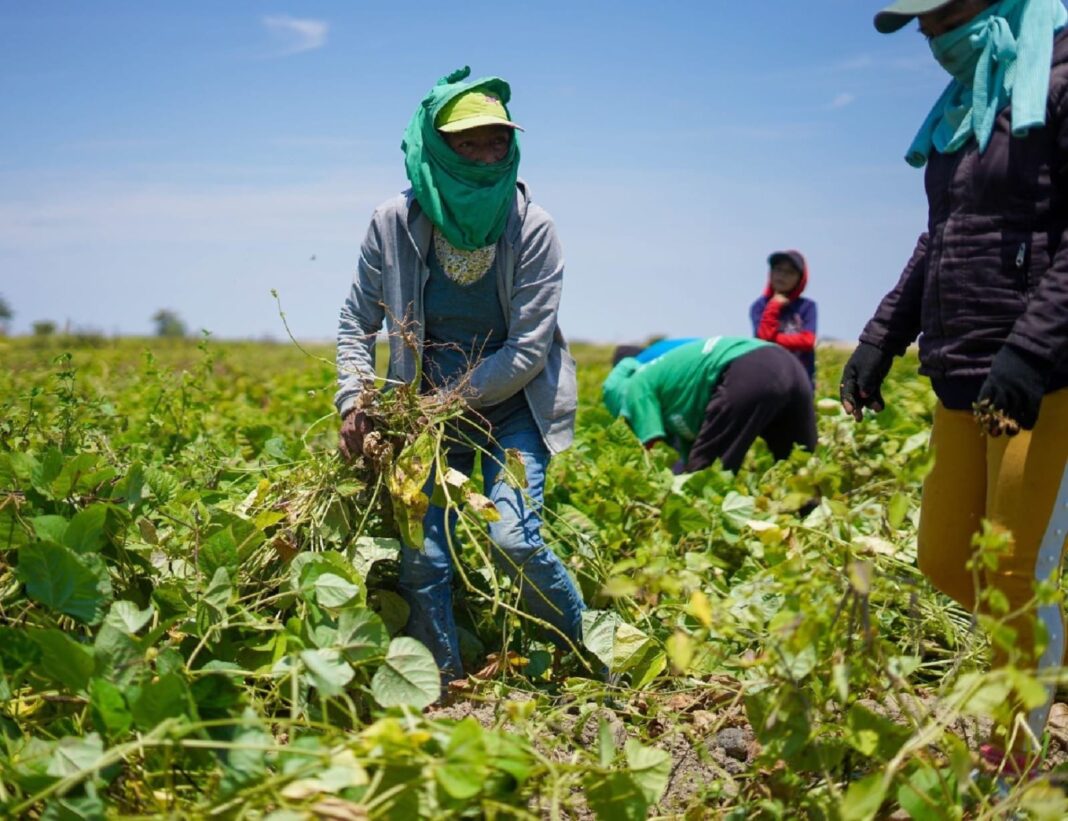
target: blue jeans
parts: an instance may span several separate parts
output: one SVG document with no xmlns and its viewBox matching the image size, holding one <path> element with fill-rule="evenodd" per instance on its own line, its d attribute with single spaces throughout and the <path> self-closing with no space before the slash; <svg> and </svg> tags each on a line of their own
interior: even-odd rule
<svg viewBox="0 0 1068 821">
<path fill-rule="evenodd" d="M 584 606 L 580 594 L 559 558 L 545 544 L 541 535 L 541 509 L 543 504 L 545 472 L 550 456 L 537 430 L 522 430 L 489 444 L 481 461 L 485 493 L 498 509 L 502 519 L 489 525 L 493 559 L 519 589 L 525 609 L 578 644 L 581 637 L 581 616 Z M 405 632 L 429 647 L 446 681 L 462 677 L 463 671 L 452 601 L 453 564 L 443 508 L 431 505 L 424 519 L 424 545 L 421 551 L 403 544 L 401 551 L 399 590 L 411 609 Z M 512 488 L 500 476 L 506 449 L 517 449 L 523 457 L 527 481 L 525 491 Z M 448 465 L 470 477 L 476 455 L 471 449 L 455 447 L 449 450 Z M 451 516 L 448 527 L 455 532 L 456 513 Z M 558 635 L 551 636 L 560 647 L 567 643 Z"/>
</svg>

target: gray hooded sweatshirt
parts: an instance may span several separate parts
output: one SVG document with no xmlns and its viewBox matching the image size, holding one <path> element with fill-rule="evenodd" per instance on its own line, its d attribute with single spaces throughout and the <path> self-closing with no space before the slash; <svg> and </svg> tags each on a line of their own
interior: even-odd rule
<svg viewBox="0 0 1068 821">
<path fill-rule="evenodd" d="M 518 181 L 516 202 L 496 249 L 497 291 L 508 326 L 508 339 L 498 351 L 479 361 L 472 372 L 470 406 L 476 410 L 497 404 L 522 390 L 547 448 L 554 453 L 565 449 L 572 443 L 577 399 L 575 364 L 557 323 L 564 262 L 552 219 L 542 208 L 532 203 L 526 183 Z M 340 313 L 337 359 L 339 386 L 334 402 L 342 415 L 350 409 L 366 383 L 375 380 L 374 355 L 376 336 L 384 323 L 389 337 L 389 365 L 386 380 L 408 383 L 415 379 L 422 352 L 425 327 L 423 293 L 429 274 L 428 258 L 433 228 L 409 190 L 383 204 L 375 212 L 361 250 L 353 285 Z M 415 335 L 416 349 L 405 343 L 400 332 L 403 328 Z"/>
</svg>

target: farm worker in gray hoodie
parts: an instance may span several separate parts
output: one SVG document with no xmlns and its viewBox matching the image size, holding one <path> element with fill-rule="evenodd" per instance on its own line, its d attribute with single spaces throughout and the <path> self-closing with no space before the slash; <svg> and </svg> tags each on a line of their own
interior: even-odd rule
<svg viewBox="0 0 1068 821">
<path fill-rule="evenodd" d="M 551 454 L 567 448 L 572 441 L 577 398 L 575 367 L 557 323 L 564 260 L 551 217 L 531 200 L 528 186 L 518 178 L 520 127 L 510 119 L 510 86 L 498 77 L 470 80 L 467 67 L 440 80 L 418 106 L 401 143 L 411 188 L 376 209 L 361 249 L 355 279 L 341 311 L 338 339 L 339 388 L 335 402 L 342 417 L 341 450 L 349 459 L 359 454 L 371 425 L 356 401 L 365 385 L 374 382 L 374 341 L 384 322 L 389 332 L 389 379 L 410 383 L 421 373 L 421 391 L 431 392 L 464 383 L 474 423 L 450 431 L 448 466 L 470 477 L 478 454 L 486 491 L 502 518 L 488 526 L 496 562 L 515 582 L 527 610 L 551 627 L 559 647 L 580 641 L 583 600 L 563 564 L 541 538 L 541 517 L 546 469 Z M 401 546 L 400 591 L 411 609 L 406 632 L 430 648 L 446 682 L 464 675 L 451 595 L 455 520 L 447 522 L 445 509 L 432 504 L 423 521 L 424 544 Z M 518 451 L 525 468 L 526 487 L 515 489 L 501 476 L 507 450 Z"/>
<path fill-rule="evenodd" d="M 964 606 L 1004 621 L 1016 638 L 1007 642 L 1001 629 L 993 648 L 994 667 L 1010 664 L 1040 673 L 1061 666 L 1065 644 L 1065 620 L 1059 599 L 1035 605 L 1035 586 L 1057 587 L 1068 531 L 1068 115 L 1068 13 L 1060 0 L 899 0 L 875 16 L 877 30 L 892 33 L 917 17 L 935 58 L 952 77 L 907 151 L 906 162 L 924 170 L 929 205 L 928 222 L 900 279 L 881 302 L 841 376 L 841 401 L 860 420 L 865 406 L 879 412 L 884 404 L 880 387 L 893 362 L 918 337 L 921 372 L 930 377 L 938 399 L 931 437 L 936 463 L 924 483 L 918 538 L 918 564 L 934 585 Z M 1052 687 L 1047 701 L 1026 712 L 1028 733 L 1017 725 L 1000 727 L 980 752 L 991 765 L 1021 772 L 1033 764 L 1052 703 Z M 995 566 L 972 572 L 973 537 L 986 518 L 1011 535 Z"/>
</svg>

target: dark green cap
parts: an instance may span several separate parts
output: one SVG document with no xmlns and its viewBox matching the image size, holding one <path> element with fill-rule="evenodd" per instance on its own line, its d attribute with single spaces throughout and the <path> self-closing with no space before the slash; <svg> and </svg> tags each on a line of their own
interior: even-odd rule
<svg viewBox="0 0 1068 821">
<path fill-rule="evenodd" d="M 952 0 L 897 0 L 876 14 L 874 21 L 875 28 L 881 33 L 886 34 L 896 32 L 917 16 L 933 11 L 954 1 Z"/>
</svg>

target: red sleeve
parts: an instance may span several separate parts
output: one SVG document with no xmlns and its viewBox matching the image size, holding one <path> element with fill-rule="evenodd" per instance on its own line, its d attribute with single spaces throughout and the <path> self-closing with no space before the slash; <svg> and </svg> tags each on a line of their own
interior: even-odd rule
<svg viewBox="0 0 1068 821">
<path fill-rule="evenodd" d="M 777 334 L 772 341 L 791 351 L 798 352 L 810 351 L 814 349 L 816 340 L 815 334 L 811 331 L 802 331 L 798 333 L 788 334 Z"/>
<path fill-rule="evenodd" d="M 769 299 L 761 317 L 756 332 L 757 338 L 768 341 L 776 341 L 776 336 L 778 336 L 779 322 L 779 316 L 783 304 L 771 299 Z"/>
<path fill-rule="evenodd" d="M 775 343 L 793 352 L 802 352 L 815 350 L 816 336 L 812 330 L 806 330 L 796 333 L 779 333 L 779 319 L 782 307 L 789 303 L 781 303 L 770 299 L 762 315 L 755 335 L 760 339 Z"/>
</svg>

